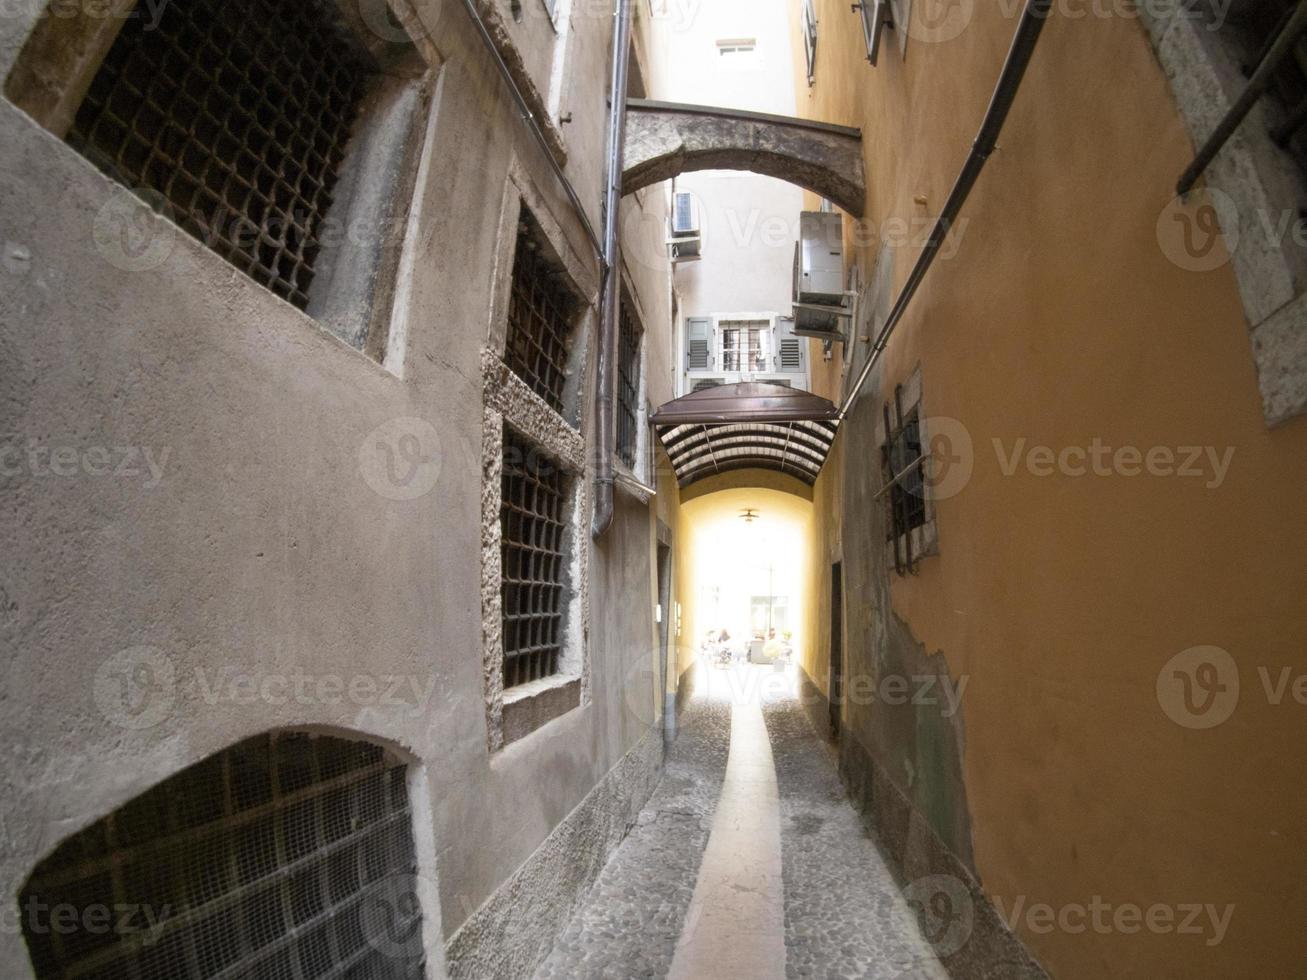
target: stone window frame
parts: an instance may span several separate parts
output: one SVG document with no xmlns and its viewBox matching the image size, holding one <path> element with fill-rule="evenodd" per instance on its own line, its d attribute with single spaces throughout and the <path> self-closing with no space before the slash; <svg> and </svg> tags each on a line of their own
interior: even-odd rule
<svg viewBox="0 0 1307 980">
<path fill-rule="evenodd" d="M 514 159 L 506 185 L 495 258 L 487 345 L 482 350 L 483 417 L 481 499 L 482 535 L 482 653 L 488 749 L 492 754 L 540 729 L 549 722 L 590 703 L 589 598 L 588 581 L 591 541 L 587 530 L 590 502 L 586 439 L 581 430 L 584 395 L 589 389 L 591 339 L 597 327 L 598 273 L 573 250 L 555 214 L 520 162 Z M 562 646 L 558 672 L 551 677 L 504 689 L 501 523 L 504 428 L 506 424 L 559 465 L 568 477 L 567 521 L 569 529 Z M 545 239 L 541 243 L 560 266 L 579 303 L 572 335 L 563 413 L 554 410 L 508 367 L 504 359 L 518 225 L 523 207 L 529 210 Z"/>
<path fill-rule="evenodd" d="M 930 481 L 926 479 L 923 483 L 924 523 L 899 537 L 898 541 L 886 540 L 884 544 L 887 568 L 895 569 L 895 549 L 910 543 L 914 560 L 939 556 L 939 535 L 935 502 Z M 929 418 L 923 400 L 922 368 L 919 364 L 902 386 L 901 399 L 904 416 L 917 412 L 920 443 L 923 449 L 930 446 Z M 873 448 L 875 459 L 879 460 L 888 435 L 885 428 L 884 414 L 878 410 Z M 915 571 L 915 561 L 909 571 Z M 910 538 L 910 542 L 904 542 L 905 537 Z M 892 397 L 892 391 L 886 397 Z"/>
<path fill-rule="evenodd" d="M 240 273 L 235 279 L 263 301 L 284 303 L 345 344 L 379 362 L 386 363 L 393 319 L 400 314 L 398 298 L 418 173 L 425 151 L 437 85 L 445 60 L 429 36 L 410 0 L 333 0 L 344 28 L 375 63 L 374 82 L 363 99 L 326 219 L 340 222 L 339 243 L 321 249 L 322 274 L 314 278 L 307 310 L 285 300 L 175 224 L 176 240 L 195 247 L 199 261 L 216 261 Z M 111 181 L 115 188 L 139 192 L 106 174 L 65 140 L 79 106 L 122 27 L 139 7 L 140 0 L 114 0 L 114 16 L 93 15 L 84 5 L 69 15 L 49 16 L 49 1 L 32 10 L 34 23 L 4 81 L 4 98 L 60 141 L 62 150 Z M 140 212 L 168 221 L 141 198 Z"/>
<path fill-rule="evenodd" d="M 1275 224 L 1257 218 L 1296 207 L 1295 192 L 1302 196 L 1303 179 L 1290 158 L 1269 137 L 1266 102 L 1262 98 L 1205 171 L 1200 189 L 1171 206 L 1186 211 L 1212 203 L 1227 243 L 1233 242 L 1230 257 L 1248 327 L 1265 422 L 1271 428 L 1307 412 L 1307 258 L 1287 234 L 1277 242 L 1272 236 Z M 1158 14 L 1141 7 L 1139 12 L 1154 52 L 1169 82 L 1180 115 L 1197 150 L 1248 84 L 1230 47 L 1193 13 L 1179 8 Z M 1209 203 L 1203 186 L 1224 196 Z"/>
</svg>

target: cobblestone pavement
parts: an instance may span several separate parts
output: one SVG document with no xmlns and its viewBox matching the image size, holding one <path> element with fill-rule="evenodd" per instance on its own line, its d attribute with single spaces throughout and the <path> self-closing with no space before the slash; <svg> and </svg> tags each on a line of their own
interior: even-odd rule
<svg viewBox="0 0 1307 980">
<path fill-rule="evenodd" d="M 538 980 L 661 978 L 667 976 L 692 896 L 725 771 L 730 739 L 730 703 L 700 699 L 691 702 L 681 719 L 679 736 L 669 752 L 662 780 L 626 840 L 621 844 L 555 947 L 535 975 Z"/>
<path fill-rule="evenodd" d="M 786 975 L 790 978 L 947 980 L 878 851 L 846 799 L 831 756 L 812 729 L 789 684 L 773 683 L 780 676 L 756 667 L 743 685 L 734 676 L 728 693 L 718 677 L 712 696 L 697 698 L 687 709 L 658 788 L 553 950 L 534 976 L 539 980 L 666 978 L 685 922 L 722 785 L 731 737 L 731 700 L 761 698 L 778 781 L 783 869 Z M 746 977 L 721 975 L 705 980 L 750 980 Z"/>
<path fill-rule="evenodd" d="M 780 800 L 788 978 L 923 978 L 947 980 L 948 976 L 919 932 L 917 921 L 877 848 L 844 794 L 831 753 L 816 736 L 799 701 L 790 696 L 768 698 L 763 709 L 776 767 Z"/>
</svg>

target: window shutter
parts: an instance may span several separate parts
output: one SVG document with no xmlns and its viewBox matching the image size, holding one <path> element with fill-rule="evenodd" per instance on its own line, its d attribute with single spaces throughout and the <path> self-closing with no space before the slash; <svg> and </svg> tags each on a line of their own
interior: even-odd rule
<svg viewBox="0 0 1307 980">
<path fill-rule="evenodd" d="M 691 317 L 686 320 L 686 370 L 692 371 L 710 369 L 710 353 L 711 319 L 706 317 Z"/>
<path fill-rule="evenodd" d="M 675 194 L 673 224 L 674 235 L 688 235 L 698 233 L 698 228 L 694 212 L 694 200 L 692 194 L 688 192 L 679 192 Z"/>
<path fill-rule="evenodd" d="M 779 370 L 786 373 L 800 373 L 804 370 L 805 358 L 805 349 L 803 340 L 795 335 L 795 322 L 793 318 L 779 318 L 777 327 Z"/>
</svg>

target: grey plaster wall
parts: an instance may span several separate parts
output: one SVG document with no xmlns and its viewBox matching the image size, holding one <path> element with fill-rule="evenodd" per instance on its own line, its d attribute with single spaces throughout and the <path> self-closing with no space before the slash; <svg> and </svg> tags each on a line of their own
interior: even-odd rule
<svg viewBox="0 0 1307 980">
<path fill-rule="evenodd" d="M 0 432 L 9 447 L 0 486 L 0 631 L 5 699 L 0 734 L 9 750 L 0 773 L 0 891 L 13 897 L 34 864 L 66 837 L 165 777 L 255 732 L 286 725 L 348 732 L 406 749 L 423 776 L 433 857 L 424 870 L 438 882 L 438 930 L 448 937 L 508 881 L 651 729 L 638 692 L 652 683 L 652 611 L 636 599 L 590 637 L 590 701 L 497 753 L 487 747 L 481 605 L 482 352 L 495 329 L 492 272 L 504 260 L 498 230 L 514 165 L 534 176 L 551 215 L 597 280 L 594 254 L 459 4 L 423 1 L 417 22 L 439 58 L 383 362 L 351 348 L 168 223 L 146 218 L 148 264 L 128 260 L 112 243 L 123 190 L 9 103 L 0 100 Z M 568 168 L 594 223 L 599 218 L 609 17 L 577 8 L 569 27 Z M 615 595 L 652 596 L 650 508 L 623 499 L 613 529 L 590 558 L 591 593 L 599 608 L 614 609 Z M 632 273 L 652 322 L 667 316 L 666 271 L 650 267 Z M 7 74 L 37 14 L 0 19 L 0 74 Z M 545 92 L 554 34 L 514 33 Z M 0 976 L 30 975 L 21 935 L 0 935 Z M 28 461 L 31 449 L 62 452 L 57 470 Z M 587 392 L 581 428 L 591 460 L 593 421 Z M 144 671 L 149 681 L 123 703 L 123 684 Z M 668 334 L 651 332 L 655 352 Z"/>
</svg>

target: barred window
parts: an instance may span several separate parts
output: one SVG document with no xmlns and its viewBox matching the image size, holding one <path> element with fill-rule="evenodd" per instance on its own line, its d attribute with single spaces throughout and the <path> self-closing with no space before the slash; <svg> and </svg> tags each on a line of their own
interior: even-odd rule
<svg viewBox="0 0 1307 980">
<path fill-rule="evenodd" d="M 128 186 L 158 192 L 182 227 L 252 278 L 301 309 L 306 309 L 321 247 L 319 232 L 332 198 L 346 146 L 375 66 L 351 38 L 331 0 L 181 0 L 163 6 L 156 27 L 147 16 L 127 19 L 95 76 L 67 135 L 68 142 L 108 174 Z"/>
<path fill-rule="evenodd" d="M 721 326 L 723 357 L 723 370 L 748 373 L 765 372 L 768 367 L 768 344 L 769 326 L 766 321 L 724 321 Z"/>
<path fill-rule="evenodd" d="M 620 310 L 619 325 L 617 415 L 616 425 L 617 455 L 628 468 L 634 469 L 638 444 L 638 427 L 640 384 L 640 358 L 642 331 L 627 300 L 624 296 Z"/>
<path fill-rule="evenodd" d="M 927 521 L 923 450 L 920 430 L 919 405 L 905 412 L 902 406 L 902 388 L 896 390 L 894 402 L 884 405 L 884 422 L 885 440 L 881 447 L 883 490 L 888 517 L 886 536 L 893 546 L 896 570 L 901 574 L 913 570 L 918 556 L 913 554 L 911 531 L 924 525 Z"/>
<path fill-rule="evenodd" d="M 1197 5 L 1185 15 L 1201 19 L 1207 31 L 1229 46 L 1230 52 L 1245 75 L 1250 77 L 1265 62 L 1283 31 L 1292 30 L 1292 18 L 1298 5 L 1294 0 L 1262 0 L 1257 3 L 1236 4 L 1227 16 Z M 1266 114 L 1273 142 L 1292 157 L 1300 177 L 1307 176 L 1307 73 L 1307 59 L 1300 37 L 1295 43 L 1298 54 L 1292 54 L 1267 69 L 1271 71 L 1265 97 L 1269 103 Z M 1306 199 L 1300 183 L 1293 188 L 1298 200 L 1290 202 L 1301 206 Z"/>
<path fill-rule="evenodd" d="M 544 253 L 544 236 L 533 216 L 523 207 L 516 243 L 505 359 L 509 367 L 554 409 L 562 413 L 572 324 L 580 304 L 566 283 L 565 272 Z"/>
<path fill-rule="evenodd" d="M 558 674 L 563 638 L 564 595 L 566 587 L 564 514 L 569 478 L 550 457 L 506 427 L 504 431 L 501 516 L 502 544 L 502 614 L 504 686 L 509 688 Z"/>
<path fill-rule="evenodd" d="M 424 976 L 420 907 L 414 898 L 417 869 L 404 764 L 373 744 L 305 733 L 275 733 L 250 738 L 175 775 L 69 839 L 39 864 L 20 893 L 20 919 L 37 978 L 91 977 L 118 980 L 170 980 L 216 977 L 286 980 L 328 976 L 366 980 L 415 980 Z"/>
</svg>

